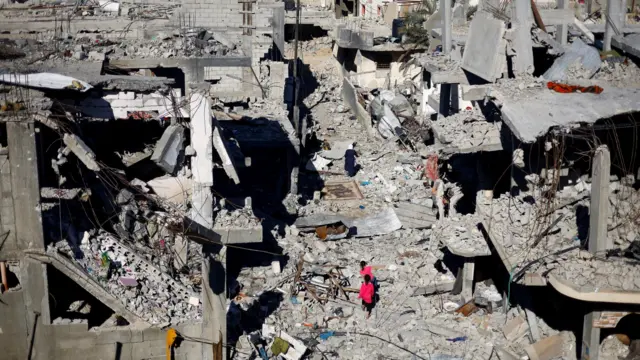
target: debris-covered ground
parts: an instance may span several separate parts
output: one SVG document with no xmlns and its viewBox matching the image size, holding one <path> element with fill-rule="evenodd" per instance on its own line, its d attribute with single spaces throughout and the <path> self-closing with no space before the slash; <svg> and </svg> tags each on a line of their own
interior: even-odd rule
<svg viewBox="0 0 640 360">
<path fill-rule="evenodd" d="M 506 3 L 465 15 L 460 4 L 453 5 L 453 44 L 406 47 L 402 37 L 392 36 L 386 18 L 344 19 L 331 36 L 318 26 L 299 43 L 300 123 L 293 123 L 293 42 L 288 41 L 277 57 L 258 41 L 275 42 L 284 30 L 246 36 L 193 26 L 179 5 L 108 3 L 100 5 L 6 7 L 0 15 L 16 38 L 0 41 L 2 130 L 26 118 L 36 122 L 39 176 L 38 211 L 45 243 L 26 247 L 25 256 L 72 279 L 80 288 L 49 286 L 54 304 L 52 325 L 89 324 L 92 331 L 130 326 L 166 330 L 199 323 L 211 330 L 226 323 L 226 340 L 221 341 L 234 359 L 428 359 L 451 360 L 532 359 L 579 359 L 585 346 L 599 346 L 599 358 L 632 360 L 640 347 L 636 323 L 627 317 L 638 310 L 640 249 L 640 174 L 637 159 L 638 65 L 632 55 L 599 51 L 585 25 L 601 23 L 578 16 L 571 23 L 582 30 L 562 46 L 538 24 L 523 29 L 514 4 Z M 34 20 L 63 15 L 85 21 L 154 22 L 176 20 L 181 25 L 140 37 L 110 34 L 115 30 L 64 32 L 40 30 L 56 41 L 37 36 L 25 39 L 15 20 L 21 13 Z M 373 309 L 369 317 L 362 299 L 365 272 L 373 274 Z M 15 139 L 0 138 L 0 161 L 18 158 Z M 328 7 L 306 6 L 306 10 L 333 13 Z M 557 11 L 552 4 L 540 6 L 541 11 Z M 241 33 L 252 34 L 248 24 Z M 589 340 L 584 331 L 595 331 Z"/>
</svg>

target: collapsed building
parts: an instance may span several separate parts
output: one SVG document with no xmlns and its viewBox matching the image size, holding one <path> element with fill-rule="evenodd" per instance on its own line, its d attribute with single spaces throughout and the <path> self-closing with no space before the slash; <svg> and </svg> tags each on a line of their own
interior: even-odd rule
<svg viewBox="0 0 640 360">
<path fill-rule="evenodd" d="M 429 44 L 409 45 L 403 35 L 402 19 L 422 5 L 414 1 L 313 3 L 269 2 L 162 3 L 8 4 L 1 11 L 0 78 L 0 262 L 2 273 L 0 336 L 7 358 L 149 359 L 158 358 L 368 359 L 372 357 L 430 359 L 613 359 L 638 356 L 638 187 L 640 165 L 637 160 L 639 78 L 635 16 L 626 16 L 626 5 L 610 0 L 602 10 L 594 3 L 496 1 L 454 3 L 442 0 L 422 25 L 431 37 Z M 357 299 L 360 261 L 370 263 L 381 288 L 373 315 L 366 321 Z M 352 178 L 344 175 L 345 152 L 353 147 L 357 153 L 357 173 Z"/>
</svg>

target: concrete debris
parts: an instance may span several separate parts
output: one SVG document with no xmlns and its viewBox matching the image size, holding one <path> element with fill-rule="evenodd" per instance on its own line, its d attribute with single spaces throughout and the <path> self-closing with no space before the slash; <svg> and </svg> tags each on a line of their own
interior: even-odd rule
<svg viewBox="0 0 640 360">
<path fill-rule="evenodd" d="M 171 265 L 158 258 L 155 263 L 148 260 L 134 248 L 128 246 L 106 233 L 97 233 L 76 246 L 84 254 L 84 258 L 75 258 L 76 263 L 84 268 L 86 272 L 126 306 L 131 311 L 153 325 L 168 322 L 175 324 L 201 318 L 202 314 L 202 307 L 189 304 L 189 298 L 196 295 L 194 284 L 187 276 L 181 275 L 175 279 L 169 275 L 168 269 Z M 48 251 L 62 252 L 73 258 L 75 251 L 66 243 L 61 242 Z M 165 239 L 164 246 L 169 246 Z M 137 285 L 132 287 L 134 280 Z"/>
<path fill-rule="evenodd" d="M 589 79 L 599 70 L 602 64 L 599 53 L 596 49 L 587 45 L 579 39 L 575 39 L 573 43 L 564 54 L 554 61 L 554 63 L 541 77 L 551 81 L 560 81 L 577 78 L 584 78 Z"/>
<path fill-rule="evenodd" d="M 155 162 L 169 174 L 174 174 L 180 164 L 180 160 L 184 155 L 184 127 L 181 125 L 175 124 L 177 125 L 172 125 L 167 128 L 158 142 L 150 159 Z"/>
<path fill-rule="evenodd" d="M 499 78 L 506 69 L 506 55 L 505 53 L 506 43 L 503 37 L 505 33 L 505 23 L 484 12 L 479 12 L 474 17 L 469 28 L 469 35 L 465 47 L 461 67 L 487 81 L 492 82 Z"/>
<path fill-rule="evenodd" d="M 467 215 L 458 215 L 441 218 L 435 222 L 432 231 L 432 235 L 446 246 L 454 254 L 465 257 L 487 256 L 492 255 L 482 233 L 478 228 L 483 218 L 472 213 Z"/>
<path fill-rule="evenodd" d="M 77 6 L 61 4 L 9 4 L 0 11 L 2 86 L 0 137 L 0 214 L 2 289 L 0 333 L 38 313 L 52 323 L 46 330 L 56 342 L 36 338 L 34 352 L 56 358 L 80 357 L 91 348 L 96 358 L 114 358 L 118 342 L 138 359 L 164 356 L 166 328 L 184 335 L 184 345 L 174 349 L 176 358 L 203 358 L 226 348 L 231 359 L 345 359 L 400 358 L 449 360 L 536 359 L 634 356 L 639 344 L 625 333 L 599 344 L 601 326 L 623 332 L 640 290 L 637 261 L 640 257 L 638 168 L 633 115 L 640 110 L 637 102 L 640 71 L 632 59 L 585 44 L 567 26 L 577 26 L 587 38 L 605 23 L 579 22 L 563 4 L 517 2 L 483 1 L 475 11 L 455 3 L 450 20 L 447 1 L 425 22 L 431 39 L 429 47 L 407 43 L 411 9 L 393 1 L 376 10 L 366 6 L 356 12 L 346 3 L 301 4 L 298 49 L 285 35 L 285 24 L 296 23 L 289 3 L 215 4 L 225 16 L 211 17 L 198 3 L 139 4 L 102 0 Z M 367 274 L 373 279 L 372 303 L 363 308 L 360 289 Z M 564 297 L 598 305 L 595 312 L 578 315 Z M 603 89 L 600 93 L 558 92 L 550 80 L 584 89 Z M 540 14 L 554 26 L 554 37 L 531 24 Z M 7 344 L 7 354 L 26 354 L 28 341 Z M 343 171 L 343 162 L 350 162 L 357 148 L 357 171 Z M 295 83 L 292 62 L 296 49 L 300 56 Z M 602 157 L 599 145 L 608 145 L 610 159 Z M 613 40 L 633 45 L 634 35 Z M 547 294 L 554 294 L 554 307 L 545 306 Z M 60 28 L 52 25 L 61 18 L 70 18 Z M 582 338 L 576 339 L 573 330 L 583 327 Z"/>
<path fill-rule="evenodd" d="M 74 153 L 83 164 L 89 169 L 95 171 L 99 171 L 102 169 L 98 164 L 95 159 L 95 153 L 87 146 L 83 140 L 76 135 L 72 134 L 64 134 L 63 141 L 70 151 Z"/>
<path fill-rule="evenodd" d="M 481 151 L 497 151 L 502 150 L 502 145 L 500 134 L 502 122 L 488 122 L 480 112 L 475 110 L 461 112 L 448 117 L 446 121 L 431 121 L 430 125 L 435 137 L 442 146 L 444 152 L 456 154 L 465 153 L 471 153 Z"/>
<path fill-rule="evenodd" d="M 531 360 L 551 360 L 555 358 L 561 357 L 564 355 L 563 342 L 561 335 L 554 335 L 554 336 L 543 339 L 525 348 L 527 354 Z"/>
<path fill-rule="evenodd" d="M 146 182 L 150 189 L 164 201 L 167 201 L 176 205 L 185 207 L 192 193 L 192 189 L 193 187 L 191 179 L 186 177 L 178 177 L 165 176 L 153 179 Z"/>
</svg>

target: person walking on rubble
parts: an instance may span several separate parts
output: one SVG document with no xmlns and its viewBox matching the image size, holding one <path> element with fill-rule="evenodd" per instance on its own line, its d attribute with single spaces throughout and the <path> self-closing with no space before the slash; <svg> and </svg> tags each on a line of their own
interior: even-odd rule
<svg viewBox="0 0 640 360">
<path fill-rule="evenodd" d="M 363 277 L 367 275 L 369 275 L 369 276 L 374 287 L 374 291 L 377 295 L 378 286 L 377 279 L 373 274 L 372 271 L 372 267 L 367 265 L 366 261 L 361 261 L 360 264 L 360 275 Z"/>
<path fill-rule="evenodd" d="M 371 278 L 368 274 L 364 276 L 364 283 L 361 285 L 359 293 L 358 298 L 362 299 L 362 308 L 366 313 L 366 319 L 370 319 L 371 312 L 374 306 L 375 296 L 374 287 L 371 282 Z"/>
<path fill-rule="evenodd" d="M 345 157 L 345 163 L 344 167 L 346 175 L 350 177 L 356 176 L 355 175 L 359 169 L 359 165 L 356 162 L 356 156 L 357 156 L 356 152 L 353 148 L 353 145 L 350 144 L 345 152 L 344 159 Z"/>
</svg>

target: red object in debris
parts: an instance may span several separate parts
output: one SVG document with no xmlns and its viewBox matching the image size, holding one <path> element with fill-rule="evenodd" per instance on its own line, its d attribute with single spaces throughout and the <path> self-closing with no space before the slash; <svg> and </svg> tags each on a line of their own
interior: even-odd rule
<svg viewBox="0 0 640 360">
<path fill-rule="evenodd" d="M 429 156 L 426 161 L 425 170 L 425 176 L 431 180 L 434 181 L 438 179 L 439 178 L 438 171 L 438 156 L 434 154 Z"/>
<path fill-rule="evenodd" d="M 577 92 L 584 93 L 592 93 L 599 94 L 603 92 L 603 88 L 596 86 L 586 86 L 588 87 L 552 82 L 552 81 L 547 83 L 548 90 L 549 89 L 559 93 L 573 93 Z"/>
<path fill-rule="evenodd" d="M 131 111 L 127 113 L 128 117 L 133 120 L 149 120 L 155 118 L 157 115 L 144 111 Z"/>
</svg>

